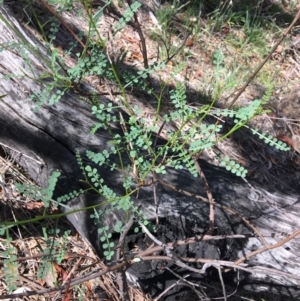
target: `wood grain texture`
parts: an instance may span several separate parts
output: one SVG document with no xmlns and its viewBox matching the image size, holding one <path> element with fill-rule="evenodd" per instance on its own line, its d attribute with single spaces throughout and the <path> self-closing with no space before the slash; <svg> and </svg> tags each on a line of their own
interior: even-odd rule
<svg viewBox="0 0 300 301">
<path fill-rule="evenodd" d="M 27 53 L 30 67 L 25 63 L 18 50 L 14 51 L 4 50 L 0 53 L 0 95 L 8 94 L 0 102 L 0 142 L 16 150 L 6 149 L 38 185 L 45 188 L 53 170 L 60 170 L 62 174 L 57 186 L 56 195 L 69 192 L 80 187 L 78 180 L 82 178 L 74 153 L 79 150 L 83 155 L 86 149 L 100 151 L 108 148 L 111 137 L 107 131 L 101 130 L 95 135 L 90 135 L 90 129 L 95 120 L 91 113 L 90 106 L 80 101 L 75 93 L 66 93 L 59 103 L 51 106 L 43 105 L 35 113 L 35 103 L 30 100 L 31 95 L 45 89 L 47 82 L 35 80 L 48 69 L 42 59 L 50 60 L 44 47 L 15 20 L 3 5 L 0 10 L 12 27 L 17 29 L 23 40 L 27 41 L 36 48 L 36 52 Z M 201 166 L 208 180 L 215 202 L 229 208 L 250 221 L 264 237 L 268 244 L 274 244 L 299 228 L 299 195 L 275 191 L 250 181 L 252 188 L 240 179 L 217 167 L 201 162 Z M 255 256 L 246 261 L 249 268 L 263 268 L 252 274 L 242 273 L 240 282 L 252 290 L 262 291 L 266 289 L 279 294 L 290 294 L 296 297 L 300 295 L 300 239 L 297 237 L 282 246 Z M 161 237 L 170 235 L 169 239 L 184 238 L 195 235 L 204 234 L 208 226 L 208 204 L 192 196 L 176 191 L 157 183 L 156 188 L 159 202 L 158 215 L 168 220 L 168 226 L 161 230 Z M 229 260 L 236 260 L 263 246 L 260 240 L 250 227 L 242 221 L 240 217 L 216 206 L 216 233 L 224 235 L 245 234 L 247 239 L 234 241 L 228 238 L 221 244 L 197 244 L 193 247 L 198 257 L 221 259 L 223 255 Z M 191 176 L 186 170 L 178 171 L 168 168 L 168 174 L 160 177 L 167 183 L 192 194 L 206 198 L 206 193 L 200 180 Z M 84 210 L 68 216 L 73 225 L 93 246 L 101 258 L 102 252 L 96 227 L 89 218 L 90 212 Z M 155 219 L 155 209 L 153 197 L 153 187 L 142 187 L 138 197 L 132 196 L 133 201 L 142 208 L 149 219 Z M 120 195 L 124 192 L 122 175 L 116 171 L 99 169 L 108 186 Z M 66 210 L 81 209 L 103 201 L 98 195 L 87 194 L 70 201 Z M 21 41 L 7 25 L 0 20 L 0 43 Z M 123 217 L 123 212 L 113 212 L 106 218 L 112 228 L 117 220 Z M 143 279 L 142 268 L 132 269 L 132 273 Z M 141 248 L 145 247 L 139 238 L 134 237 Z M 114 130 L 122 133 L 118 125 L 114 125 Z M 148 266 L 143 271 L 149 271 L 153 266 Z M 104 98 L 100 98 L 102 104 L 108 101 Z M 124 154 L 124 162 L 130 163 Z M 92 89 L 86 85 L 85 89 Z M 231 254 L 226 254 L 231 249 Z"/>
</svg>

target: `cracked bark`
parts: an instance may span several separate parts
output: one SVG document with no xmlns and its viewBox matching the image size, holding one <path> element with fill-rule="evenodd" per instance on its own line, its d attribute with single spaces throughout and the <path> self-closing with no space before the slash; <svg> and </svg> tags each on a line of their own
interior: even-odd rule
<svg viewBox="0 0 300 301">
<path fill-rule="evenodd" d="M 53 106 L 43 105 L 35 113 L 35 103 L 29 100 L 31 94 L 42 90 L 47 82 L 34 82 L 32 70 L 37 79 L 47 67 L 36 52 L 29 53 L 28 58 L 32 64 L 30 70 L 17 50 L 13 52 L 5 50 L 0 53 L 0 95 L 8 94 L 0 102 L 0 142 L 18 151 L 16 152 L 9 148 L 5 149 L 39 186 L 46 187 L 52 171 L 59 169 L 62 173 L 57 186 L 56 195 L 67 193 L 80 187 L 81 172 L 76 161 L 75 152 L 79 150 L 83 155 L 85 150 L 101 151 L 109 147 L 110 135 L 105 131 L 100 131 L 95 135 L 90 135 L 90 128 L 96 120 L 91 114 L 89 105 L 79 101 L 76 93 L 68 93 L 62 97 L 61 101 Z M 264 237 L 268 244 L 273 244 L 298 229 L 299 199 L 298 194 L 287 194 L 261 186 L 254 182 L 250 182 L 255 190 L 236 177 L 217 167 L 201 162 L 201 167 L 206 177 L 214 199 L 219 204 L 230 208 L 247 219 Z M 160 231 L 160 236 L 170 240 L 181 239 L 198 234 L 204 234 L 208 227 L 209 204 L 202 201 L 193 196 L 189 196 L 157 183 L 156 191 L 159 207 L 157 211 L 152 194 L 153 190 L 151 186 L 140 189 L 138 198 L 133 197 L 134 202 L 142 208 L 149 219 L 156 219 L 156 210 L 160 218 L 168 222 Z M 280 271 L 277 276 L 263 271 L 252 274 L 244 273 L 240 285 L 252 290 L 265 290 L 265 286 L 271 292 L 299 297 L 300 293 L 300 241 L 298 236 L 282 246 L 251 258 L 246 263 L 251 267 L 267 267 Z M 199 242 L 191 245 L 189 250 L 197 257 L 221 259 L 223 255 L 235 261 L 263 245 L 260 240 L 240 218 L 228 212 L 221 207 L 215 207 L 215 224 L 218 234 L 229 235 L 238 233 L 247 235 L 247 239 L 233 241 L 228 239 L 222 244 Z M 168 169 L 168 174 L 161 178 L 177 188 L 205 198 L 206 192 L 200 179 L 194 178 L 185 170 Z M 89 211 L 81 211 L 67 216 L 83 237 L 89 241 L 101 257 L 102 251 L 96 227 L 91 223 Z M 1 12 L 13 27 L 32 45 L 38 45 L 38 53 L 46 59 L 48 55 L 43 46 L 33 37 L 28 34 L 2 5 Z M 118 171 L 100 170 L 108 186 L 118 194 L 123 194 L 123 177 Z M 101 202 L 101 197 L 91 194 L 86 194 L 68 202 L 69 210 L 79 209 Z M 146 274 L 156 266 L 152 263 L 140 263 L 130 272 L 137 275 L 142 282 L 157 275 L 153 272 Z M 16 41 L 17 37 L 7 25 L 0 20 L 0 43 Z M 106 218 L 111 227 L 122 217 L 122 212 L 115 212 Z M 126 241 L 134 241 L 142 248 L 146 248 L 139 236 L 129 236 Z M 123 133 L 117 124 L 113 131 Z M 101 103 L 107 103 L 107 98 L 101 97 Z M 5 75 L 13 75 L 17 77 L 6 79 Z M 185 255 L 187 250 L 177 249 Z M 228 255 L 230 247 L 234 253 Z M 158 288 L 153 294 L 160 293 Z"/>
</svg>

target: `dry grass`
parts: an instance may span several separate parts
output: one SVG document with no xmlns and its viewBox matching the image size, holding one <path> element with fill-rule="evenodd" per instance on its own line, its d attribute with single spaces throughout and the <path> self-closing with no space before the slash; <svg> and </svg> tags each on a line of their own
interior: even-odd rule
<svg viewBox="0 0 300 301">
<path fill-rule="evenodd" d="M 39 222 L 26 224 L 26 226 L 18 225 L 10 229 L 11 245 L 14 249 L 14 253 L 17 257 L 18 278 L 16 283 L 18 288 L 12 293 L 21 293 L 25 291 L 38 291 L 46 288 L 54 288 L 76 278 L 102 270 L 106 267 L 103 263 L 97 256 L 91 246 L 79 236 L 70 223 L 64 218 L 57 221 L 50 218 Z M 15 183 L 28 183 L 32 184 L 32 182 L 14 162 L 11 158 L 0 156 L 0 186 L 0 217 L 2 222 L 15 222 L 33 219 L 38 215 L 42 215 L 45 209 L 42 202 L 31 200 L 19 194 L 15 188 Z M 79 285 L 68 289 L 64 291 L 59 290 L 55 292 L 47 294 L 40 294 L 21 298 L 17 300 L 38 300 L 42 301 L 67 300 L 102 300 L 119 301 L 120 297 L 116 286 L 114 273 L 109 273 L 101 277 L 86 281 Z M 63 245 L 63 259 L 60 264 L 48 258 L 45 250 L 50 246 L 47 243 L 44 230 L 48 232 L 57 228 L 61 230 L 60 234 L 69 229 L 72 229 L 66 240 L 60 235 L 56 235 L 55 241 L 58 245 L 52 249 L 52 255 L 60 253 Z M 4 272 L 4 261 L 5 257 L 3 256 L 0 261 L 0 296 L 8 294 L 8 288 L 5 281 Z M 134 288 L 130 288 L 129 293 L 132 300 L 142 301 L 150 299 L 139 290 Z M 51 268 L 43 279 L 39 279 L 37 274 L 43 262 L 47 261 L 47 257 Z M 1 253 L 7 249 L 6 243 L 7 239 L 5 236 L 0 238 L 0 245 Z M 52 208 L 46 212 L 50 215 L 56 213 L 58 209 Z"/>
</svg>

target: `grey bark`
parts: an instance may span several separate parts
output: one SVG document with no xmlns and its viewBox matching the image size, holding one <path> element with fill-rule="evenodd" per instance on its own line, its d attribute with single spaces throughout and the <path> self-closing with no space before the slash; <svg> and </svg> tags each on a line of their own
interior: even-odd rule
<svg viewBox="0 0 300 301">
<path fill-rule="evenodd" d="M 36 183 L 42 187 L 47 187 L 49 177 L 54 170 L 60 170 L 62 175 L 57 185 L 56 195 L 67 193 L 80 187 L 79 180 L 82 176 L 74 154 L 77 150 L 84 156 L 85 150 L 101 151 L 108 148 L 111 137 L 107 131 L 100 131 L 95 135 L 90 135 L 90 128 L 96 121 L 91 113 L 90 106 L 80 101 L 75 93 L 67 93 L 57 104 L 50 106 L 45 104 L 35 113 L 36 103 L 30 100 L 30 96 L 44 89 L 48 82 L 37 81 L 42 73 L 49 69 L 40 57 L 48 59 L 48 54 L 44 47 L 17 22 L 3 5 L 1 13 L 9 23 L 0 22 L 0 44 L 18 42 L 20 47 L 12 52 L 5 48 L 0 54 L 0 95 L 8 94 L 0 102 L 0 142 L 6 150 L 25 170 Z M 244 217 L 261 232 L 268 244 L 273 244 L 299 229 L 299 196 L 295 194 L 287 194 L 264 187 L 250 181 L 251 187 L 242 180 L 217 167 L 200 162 L 216 202 L 230 208 Z M 251 290 L 276 292 L 296 297 L 300 295 L 299 236 L 282 246 L 255 256 L 246 261 L 247 267 L 254 273 L 240 272 L 240 283 Z M 158 210 L 159 217 L 166 221 L 157 233 L 159 239 L 167 242 L 203 234 L 208 228 L 208 204 L 194 197 L 189 197 L 157 183 L 156 186 L 159 205 Z M 245 238 L 241 240 L 224 239 L 222 243 L 205 243 L 201 241 L 190 246 L 189 250 L 177 248 L 178 255 L 192 255 L 197 258 L 206 258 L 235 260 L 263 246 L 260 240 L 250 227 L 237 216 L 229 213 L 221 208 L 215 207 L 216 235 L 244 234 Z M 168 169 L 167 175 L 163 176 L 163 180 L 178 188 L 206 198 L 204 186 L 199 178 L 194 178 L 185 170 Z M 102 251 L 97 232 L 97 228 L 89 218 L 91 211 L 84 210 L 67 216 L 76 229 L 93 245 L 101 258 Z M 135 274 L 152 294 L 158 294 L 159 288 L 153 284 L 152 292 L 147 285 L 147 278 L 157 277 L 157 283 L 163 282 L 157 272 L 157 262 L 132 266 L 130 274 Z M 155 220 L 156 215 L 153 197 L 153 186 L 140 188 L 139 197 L 133 196 L 132 200 L 142 208 L 148 218 Z M 102 168 L 100 172 L 109 187 L 121 196 L 124 191 L 122 174 L 118 172 Z M 63 209 L 67 211 L 84 208 L 103 201 L 98 195 L 85 194 L 69 202 Z M 20 49 L 25 40 L 36 50 L 28 53 L 29 66 L 20 54 Z M 113 227 L 116 221 L 123 218 L 122 212 L 112 212 L 106 220 Z M 140 236 L 128 236 L 127 243 L 132 240 L 142 248 L 146 247 Z M 115 124 L 114 131 L 122 133 L 119 127 Z M 20 36 L 18 38 L 12 28 L 16 29 Z M 106 98 L 101 98 L 102 104 L 107 102 Z M 237 278 L 237 273 L 232 273 L 232 278 Z M 164 286 L 171 284 L 165 280 Z M 198 264 L 197 268 L 201 269 L 202 265 Z"/>
</svg>

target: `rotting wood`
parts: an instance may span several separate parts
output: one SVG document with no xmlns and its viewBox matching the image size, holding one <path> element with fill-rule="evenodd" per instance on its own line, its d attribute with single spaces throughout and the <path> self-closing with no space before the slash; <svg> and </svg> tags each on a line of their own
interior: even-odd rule
<svg viewBox="0 0 300 301">
<path fill-rule="evenodd" d="M 111 137 L 106 131 L 100 131 L 95 135 L 90 135 L 90 128 L 96 120 L 90 112 L 89 105 L 79 101 L 77 94 L 69 93 L 63 96 L 59 103 L 52 106 L 43 105 L 38 112 L 34 112 L 35 104 L 29 100 L 31 94 L 44 89 L 44 83 L 33 81 L 32 69 L 37 77 L 47 68 L 35 53 L 30 53 L 28 58 L 31 62 L 31 71 L 17 51 L 12 52 L 5 50 L 0 53 L 0 95 L 8 94 L 0 102 L 0 142 L 9 147 L 4 147 L 37 183 L 43 187 L 47 186 L 47 181 L 53 170 L 59 169 L 63 174 L 58 183 L 57 194 L 67 193 L 79 187 L 80 171 L 75 158 L 75 152 L 79 151 L 83 154 L 86 149 L 97 151 L 108 148 Z M 263 246 L 261 241 L 251 228 L 236 215 L 226 211 L 227 207 L 249 221 L 263 236 L 269 246 L 276 244 L 290 234 L 298 230 L 299 196 L 270 190 L 251 181 L 252 188 L 241 180 L 217 167 L 200 162 L 217 206 L 215 210 L 215 227 L 219 235 L 229 235 L 240 234 L 246 236 L 244 240 L 225 239 L 223 244 L 211 244 L 201 241 L 190 246 L 189 252 L 197 258 L 212 258 L 218 261 L 224 257 L 229 261 L 236 261 Z M 201 202 L 200 197 L 205 200 L 206 192 L 200 180 L 192 177 L 186 170 L 177 171 L 169 168 L 168 174 L 160 178 L 170 186 L 163 185 L 159 180 L 155 185 L 159 205 L 158 212 L 159 218 L 167 218 L 167 225 L 162 235 L 172 240 L 204 234 L 208 227 L 209 202 Z M 246 261 L 250 271 L 255 269 L 255 273 L 242 273 L 240 284 L 258 291 L 267 289 L 278 294 L 288 294 L 295 297 L 300 296 L 300 265 L 298 261 L 300 253 L 300 241 L 298 236 L 278 248 L 252 256 Z M 101 257 L 102 252 L 96 227 L 91 224 L 88 211 L 81 211 L 67 216 L 73 225 L 93 246 Z M 139 197 L 134 200 L 136 204 L 142 206 L 148 218 L 155 219 L 156 211 L 152 194 L 152 186 L 140 188 Z M 123 191 L 123 177 L 116 171 L 112 172 L 105 170 L 100 170 L 108 185 L 120 195 Z M 81 209 L 100 202 L 99 196 L 88 194 L 68 202 L 69 210 Z M 147 273 L 156 266 L 153 262 L 141 262 L 130 272 L 146 283 L 150 276 L 156 277 L 155 272 Z M 3 6 L 0 11 L 7 19 L 11 25 L 16 27 L 22 36 L 33 45 L 39 45 L 38 41 L 28 34 Z M 6 24 L 0 21 L 0 43 L 15 41 L 16 37 Z M 121 217 L 121 213 L 115 212 L 107 219 L 112 226 Z M 146 246 L 138 236 L 128 237 L 127 241 L 133 238 L 142 251 Z M 43 57 L 47 57 L 47 53 L 41 44 L 37 50 Z M 115 124 L 115 131 L 122 133 L 121 129 Z M 186 250 L 178 249 L 186 258 Z M 175 233 L 168 232 L 171 228 L 176 229 Z M 4 79 L 8 75 L 15 75 L 9 79 Z M 106 99 L 102 97 L 101 102 L 106 103 Z"/>
</svg>

